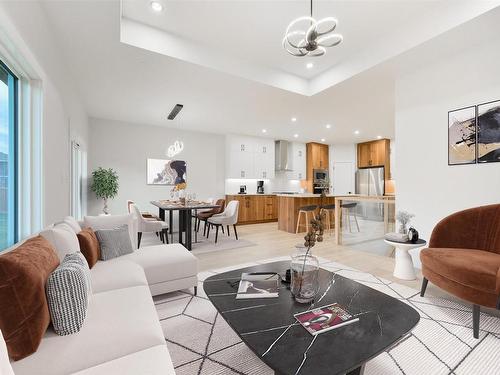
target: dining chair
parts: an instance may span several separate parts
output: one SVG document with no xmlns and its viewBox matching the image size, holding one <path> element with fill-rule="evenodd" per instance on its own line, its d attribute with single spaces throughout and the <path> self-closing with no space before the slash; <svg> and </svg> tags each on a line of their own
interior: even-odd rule
<svg viewBox="0 0 500 375">
<path fill-rule="evenodd" d="M 219 227 L 224 227 L 225 225 L 229 236 L 230 226 L 233 226 L 234 233 L 237 241 L 238 240 L 238 236 L 236 228 L 238 217 L 239 201 L 234 200 L 229 202 L 225 209 L 222 213 L 214 215 L 207 219 L 209 224 L 207 238 L 210 232 L 210 228 L 212 225 L 216 227 L 215 244 L 218 240 L 218 233 Z"/>
<path fill-rule="evenodd" d="M 198 223 L 196 229 L 198 232 L 201 221 L 204 221 L 204 230 L 203 235 L 205 236 L 207 232 L 207 219 L 213 216 L 214 215 L 219 214 L 223 212 L 225 207 L 225 199 L 219 199 L 214 203 L 217 207 L 210 209 L 207 210 L 203 212 L 199 212 L 197 216 L 198 220 Z"/>
<path fill-rule="evenodd" d="M 143 217 L 139 209 L 136 204 L 131 204 L 130 207 L 131 213 L 137 218 L 138 222 L 138 243 L 137 247 L 140 248 L 140 245 L 143 233 L 159 233 L 160 240 L 164 243 L 168 243 L 168 225 L 164 222 L 160 220 L 149 220 Z"/>
<path fill-rule="evenodd" d="M 200 221 L 200 220 L 198 217 L 199 214 L 205 212 L 212 210 L 211 208 L 206 208 L 208 209 L 199 209 L 195 210 L 195 216 L 194 214 L 195 222 L 194 227 L 197 233 L 199 231 Z M 217 199 L 211 197 L 207 199 L 203 202 L 207 202 L 215 206 Z"/>
<path fill-rule="evenodd" d="M 141 214 L 144 218 L 148 219 L 157 220 L 161 220 L 157 216 L 145 211 L 142 211 Z M 131 200 L 127 200 L 127 212 L 130 213 L 131 213 L 131 205 L 135 204 L 135 202 Z"/>
</svg>

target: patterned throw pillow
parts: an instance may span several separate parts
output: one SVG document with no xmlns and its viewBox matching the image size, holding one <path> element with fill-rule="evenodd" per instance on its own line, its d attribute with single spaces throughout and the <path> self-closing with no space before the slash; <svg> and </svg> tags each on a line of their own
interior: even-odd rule
<svg viewBox="0 0 500 375">
<path fill-rule="evenodd" d="M 128 254 L 133 253 L 133 249 L 129 233 L 128 226 L 126 224 L 114 229 L 107 229 L 97 230 L 95 233 L 100 245 L 100 250 L 101 260 L 107 260 Z"/>
<path fill-rule="evenodd" d="M 83 267 L 85 274 L 85 278 L 87 289 L 89 301 L 92 294 L 92 289 L 91 276 L 90 269 L 85 257 L 84 256 L 80 251 L 76 253 L 66 255 L 65 260 L 69 263 L 74 263 L 79 265 Z"/>
<path fill-rule="evenodd" d="M 76 259 L 74 255 L 70 254 L 65 257 L 60 265 L 52 272 L 47 281 L 46 286 L 46 292 L 51 320 L 54 329 L 57 334 L 62 336 L 79 332 L 84 323 L 87 314 L 89 299 L 89 284 L 88 275 L 85 267 L 80 264 L 81 259 Z"/>
</svg>

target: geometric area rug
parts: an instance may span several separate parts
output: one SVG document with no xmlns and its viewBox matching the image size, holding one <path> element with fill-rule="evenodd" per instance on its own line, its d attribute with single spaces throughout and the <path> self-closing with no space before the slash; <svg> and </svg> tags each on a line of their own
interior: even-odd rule
<svg viewBox="0 0 500 375">
<path fill-rule="evenodd" d="M 396 298 L 414 307 L 421 315 L 420 321 L 410 334 L 389 349 L 367 363 L 365 367 L 364 375 L 390 375 L 394 374 L 413 375 L 500 375 L 500 319 L 485 313 L 481 313 L 480 335 L 479 339 L 474 339 L 472 333 L 472 314 L 470 306 L 446 299 L 429 297 L 420 298 L 419 291 L 320 257 L 321 267 L 380 291 Z M 204 293 L 203 288 L 203 280 L 218 273 L 259 264 L 289 259 L 289 257 L 279 257 L 199 273 L 198 296 L 193 296 L 188 290 L 161 295 L 154 298 L 158 314 L 167 344 L 177 375 L 271 375 L 275 373 L 257 357 L 237 336 L 218 313 Z"/>
</svg>

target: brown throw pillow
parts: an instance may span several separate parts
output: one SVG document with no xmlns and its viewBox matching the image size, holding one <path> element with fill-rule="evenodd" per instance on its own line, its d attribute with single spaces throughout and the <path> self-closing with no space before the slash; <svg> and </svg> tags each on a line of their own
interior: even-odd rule
<svg viewBox="0 0 500 375">
<path fill-rule="evenodd" d="M 45 291 L 45 285 L 49 275 L 59 266 L 59 259 L 52 245 L 42 236 L 38 236 L 28 240 L 15 249 L 0 256 L 0 329 L 4 336 L 7 345 L 9 356 L 14 360 L 19 360 L 33 353 L 37 350 L 42 338 L 50 323 L 50 318 Z"/>
<path fill-rule="evenodd" d="M 80 247 L 80 250 L 86 259 L 90 268 L 92 268 L 100 258 L 101 253 L 100 248 L 99 242 L 94 231 L 89 227 L 85 228 L 80 232 L 77 235 Z"/>
</svg>

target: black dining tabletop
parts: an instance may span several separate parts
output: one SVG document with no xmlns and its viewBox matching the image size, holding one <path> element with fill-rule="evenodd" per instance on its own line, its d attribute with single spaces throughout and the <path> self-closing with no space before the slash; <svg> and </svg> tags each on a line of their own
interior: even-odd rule
<svg viewBox="0 0 500 375">
<path fill-rule="evenodd" d="M 281 261 L 235 270 L 215 275 L 204 280 L 204 291 L 221 315 L 252 351 L 277 374 L 312 374 L 316 375 L 361 374 L 365 363 L 405 337 L 420 320 L 418 312 L 410 306 L 395 298 L 352 280 L 322 269 L 319 274 L 321 288 L 313 304 L 298 304 L 293 298 L 286 284 L 282 283 L 278 298 L 245 299 L 235 299 L 240 277 L 243 272 L 273 272 L 284 273 L 291 262 Z M 359 321 L 318 335 L 314 337 L 295 321 L 294 314 L 333 303 L 338 303 L 346 307 L 352 315 L 359 317 Z"/>
</svg>

